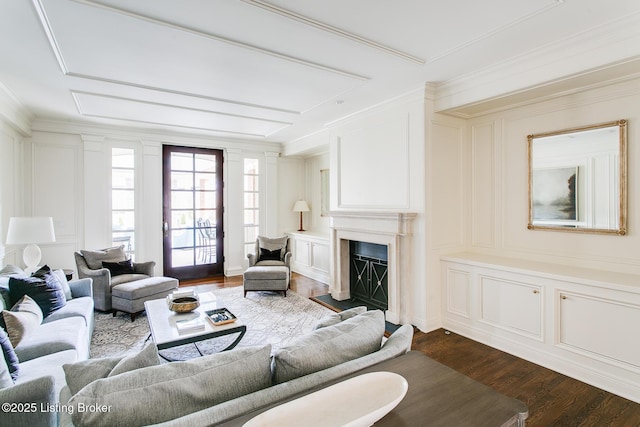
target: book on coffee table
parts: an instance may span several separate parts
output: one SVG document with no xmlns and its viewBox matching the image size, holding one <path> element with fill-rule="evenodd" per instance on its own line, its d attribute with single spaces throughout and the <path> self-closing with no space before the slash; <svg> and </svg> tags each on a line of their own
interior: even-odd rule
<svg viewBox="0 0 640 427">
<path fill-rule="evenodd" d="M 175 323 L 179 333 L 187 333 L 194 332 L 202 330 L 206 327 L 202 318 L 199 317 L 194 319 L 181 320 L 177 320 Z"/>
<path fill-rule="evenodd" d="M 207 318 L 216 326 L 234 322 L 237 320 L 236 316 L 231 313 L 228 309 L 224 308 L 214 309 L 205 311 Z"/>
</svg>

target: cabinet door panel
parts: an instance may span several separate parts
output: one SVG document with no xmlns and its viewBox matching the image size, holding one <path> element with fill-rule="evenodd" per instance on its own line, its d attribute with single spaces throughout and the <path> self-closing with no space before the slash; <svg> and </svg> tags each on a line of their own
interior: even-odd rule
<svg viewBox="0 0 640 427">
<path fill-rule="evenodd" d="M 570 293 L 560 293 L 560 327 L 559 343 L 569 346 L 573 349 L 581 350 L 607 358 L 619 361 L 640 367 L 640 314 L 640 306 L 624 302 Z"/>
<path fill-rule="evenodd" d="M 310 247 L 309 249 L 310 244 L 306 241 L 296 240 L 295 244 L 294 257 L 295 261 L 305 266 L 310 266 Z"/>
<path fill-rule="evenodd" d="M 465 271 L 461 271 L 450 268 L 446 270 L 447 284 L 447 303 L 446 310 L 450 313 L 456 314 L 468 318 L 470 317 L 469 305 L 469 294 L 470 280 L 469 273 Z"/>
<path fill-rule="evenodd" d="M 329 270 L 329 247 L 326 245 L 311 243 L 311 247 L 312 253 L 311 252 L 312 263 L 312 267 L 328 274 Z"/>
<path fill-rule="evenodd" d="M 480 280 L 481 286 L 481 317 L 482 321 L 512 332 L 542 340 L 542 304 L 540 288 L 534 285 L 485 276 L 481 276 Z"/>
</svg>

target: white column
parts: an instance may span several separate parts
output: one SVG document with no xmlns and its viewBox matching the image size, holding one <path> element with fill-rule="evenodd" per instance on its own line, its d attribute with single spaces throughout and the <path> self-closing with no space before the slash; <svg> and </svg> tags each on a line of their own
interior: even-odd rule
<svg viewBox="0 0 640 427">
<path fill-rule="evenodd" d="M 162 230 L 163 214 L 163 194 L 162 143 L 158 141 L 142 140 L 141 172 L 136 176 L 142 178 L 136 184 L 136 192 L 138 193 L 136 213 L 136 260 L 143 262 L 152 260 L 156 262 L 155 275 L 163 274 L 163 234 Z"/>
<path fill-rule="evenodd" d="M 245 263 L 244 252 L 244 218 L 242 213 L 244 208 L 243 189 L 243 152 L 239 149 L 227 148 L 225 154 L 225 175 L 224 200 L 225 211 L 223 220 L 225 233 L 224 244 L 224 252 L 225 256 L 224 271 L 226 276 L 242 275 Z"/>
<path fill-rule="evenodd" d="M 265 188 L 263 205 L 265 222 L 263 228 L 265 235 L 273 237 L 277 236 L 280 232 L 278 220 L 278 210 L 279 206 L 278 201 L 278 152 L 265 152 L 265 172 L 263 175 L 265 179 Z"/>
<path fill-rule="evenodd" d="M 84 145 L 84 160 L 83 165 L 84 183 L 84 222 L 83 226 L 84 236 L 84 241 L 80 246 L 87 249 L 95 249 L 107 247 L 110 242 L 111 219 L 110 202 L 110 189 L 107 156 L 105 149 L 105 137 L 101 135 L 91 135 L 81 134 Z"/>
</svg>

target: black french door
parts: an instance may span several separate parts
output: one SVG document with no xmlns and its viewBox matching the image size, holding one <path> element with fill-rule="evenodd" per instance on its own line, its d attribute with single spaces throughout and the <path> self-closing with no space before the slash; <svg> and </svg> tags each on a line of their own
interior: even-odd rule
<svg viewBox="0 0 640 427">
<path fill-rule="evenodd" d="M 163 233 L 164 275 L 184 280 L 208 277 L 222 274 L 224 257 L 223 238 L 223 182 L 222 178 L 223 154 L 221 150 L 172 146 L 166 144 L 163 148 Z"/>
</svg>

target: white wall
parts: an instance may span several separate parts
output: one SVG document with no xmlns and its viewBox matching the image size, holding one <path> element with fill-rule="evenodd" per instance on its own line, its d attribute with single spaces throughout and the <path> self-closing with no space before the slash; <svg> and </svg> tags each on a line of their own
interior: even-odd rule
<svg viewBox="0 0 640 427">
<path fill-rule="evenodd" d="M 22 153 L 22 135 L 15 131 L 6 120 L 0 119 L 0 265 L 22 263 L 22 252 L 19 247 L 11 246 L 5 247 L 4 243 L 5 241 L 9 218 L 13 216 L 20 216 L 23 211 L 23 181 L 21 178 L 23 168 L 21 163 Z"/>
<path fill-rule="evenodd" d="M 322 192 L 321 187 L 321 170 L 330 170 L 330 165 L 329 154 L 328 153 L 319 154 L 305 159 L 304 165 L 305 171 L 305 193 L 304 198 L 310 206 L 310 212 L 303 214 L 304 226 L 307 230 L 328 236 L 329 232 L 329 219 L 328 215 L 322 216 L 321 201 Z"/>
<path fill-rule="evenodd" d="M 640 101 L 640 80 L 629 81 L 555 99 L 474 118 L 468 120 L 469 156 L 471 164 L 465 179 L 470 192 L 469 198 L 470 208 L 466 215 L 469 232 L 467 237 L 468 249 L 491 254 L 638 274 L 640 270 L 640 233 L 636 223 L 640 198 L 640 180 L 637 169 L 640 162 L 640 152 L 636 143 L 640 138 L 640 112 L 637 107 Z M 622 236 L 528 230 L 527 135 L 607 122 L 620 119 L 628 119 L 628 235 Z"/>
</svg>

